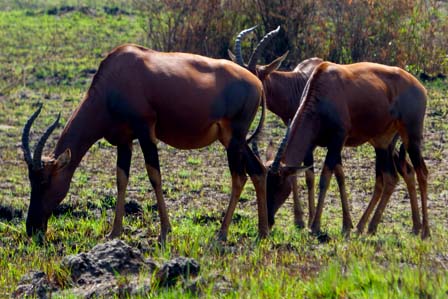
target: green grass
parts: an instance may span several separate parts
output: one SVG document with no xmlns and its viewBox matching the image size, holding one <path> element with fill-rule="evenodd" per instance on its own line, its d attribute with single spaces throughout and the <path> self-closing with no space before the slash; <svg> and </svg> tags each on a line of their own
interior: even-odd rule
<svg viewBox="0 0 448 299">
<path fill-rule="evenodd" d="M 225 246 L 216 246 L 214 238 L 220 224 L 221 214 L 226 209 L 230 192 L 230 178 L 224 148 L 218 143 L 201 150 L 181 151 L 159 143 L 164 192 L 173 228 L 165 251 L 153 246 L 159 231 L 158 215 L 150 207 L 155 202 L 138 144 L 135 145 L 127 197 L 141 202 L 144 208 L 143 217 L 125 217 L 123 240 L 135 246 L 141 241 L 137 236 L 139 232 L 147 232 L 148 238 L 144 240 L 151 248 L 144 254 L 160 261 L 180 255 L 192 257 L 199 261 L 204 282 L 200 297 L 217 298 L 445 298 L 448 294 L 448 240 L 446 236 L 448 224 L 447 139 L 448 88 L 446 82 L 439 81 L 427 85 L 430 97 L 425 130 L 425 156 L 430 170 L 429 199 L 431 239 L 423 241 L 409 233 L 411 229 L 410 207 L 403 182 L 399 185 L 390 202 L 376 236 L 355 236 L 345 240 L 341 235 L 341 211 L 336 181 L 332 181 L 322 222 L 332 239 L 328 244 L 321 244 L 306 232 L 293 228 L 292 204 L 290 199 L 279 212 L 269 239 L 258 242 L 255 191 L 249 180 L 238 206 Z M 0 204 L 27 211 L 30 188 L 20 146 L 21 128 L 39 101 L 44 103 L 44 111 L 33 127 L 32 141 L 49 125 L 60 110 L 63 124 L 81 100 L 91 81 L 91 70 L 96 69 L 105 54 L 120 43 L 129 42 L 147 44 L 143 29 L 144 19 L 136 14 L 113 16 L 102 13 L 93 16 L 78 12 L 55 16 L 47 15 L 43 9 L 32 10 L 23 1 L 0 14 Z M 21 277 L 30 270 L 42 270 L 62 285 L 68 284 L 67 275 L 59 264 L 63 256 L 88 250 L 104 240 L 111 228 L 115 195 L 115 149 L 101 140 L 91 148 L 75 174 L 69 194 L 64 202 L 82 211 L 89 211 L 89 204 L 103 207 L 99 214 L 90 213 L 80 218 L 69 215 L 51 218 L 47 235 L 48 241 L 44 246 L 39 246 L 26 236 L 24 219 L 0 223 L 0 297 L 9 297 Z M 359 219 L 368 202 L 374 183 L 374 152 L 370 146 L 344 150 L 343 156 L 354 221 Z M 261 150 L 272 137 L 278 143 L 285 129 L 276 117 L 269 113 Z M 157 290 L 150 296 L 164 298 L 194 297 L 179 284 L 172 288 Z M 325 151 L 319 148 L 316 152 L 316 170 L 320 169 Z M 194 220 L 205 215 L 219 220 L 203 223 Z M 305 195 L 304 179 L 299 177 L 300 194 Z M 56 138 L 50 138 L 47 147 L 48 153 L 54 147 Z"/>
</svg>

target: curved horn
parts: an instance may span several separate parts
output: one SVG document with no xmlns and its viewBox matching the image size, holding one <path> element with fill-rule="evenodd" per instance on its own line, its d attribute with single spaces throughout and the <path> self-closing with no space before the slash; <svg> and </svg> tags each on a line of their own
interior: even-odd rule
<svg viewBox="0 0 448 299">
<path fill-rule="evenodd" d="M 261 52 L 265 47 L 270 40 L 279 33 L 280 29 L 279 25 L 275 30 L 273 30 L 265 35 L 263 38 L 258 44 L 252 54 L 249 60 L 248 67 L 249 70 L 253 72 L 255 71 L 256 64 L 259 56 Z"/>
<path fill-rule="evenodd" d="M 279 169 L 281 159 L 283 155 L 286 148 L 287 141 L 289 136 L 290 129 L 290 125 L 291 121 L 289 121 L 287 129 L 284 137 L 279 147 L 278 151 L 274 160 L 271 167 L 271 171 L 275 173 L 277 173 Z"/>
<path fill-rule="evenodd" d="M 259 26 L 257 25 L 255 26 L 244 30 L 239 33 L 235 40 L 235 54 L 238 65 L 245 66 L 244 61 L 242 56 L 241 45 L 241 41 L 243 37 L 254 30 Z"/>
<path fill-rule="evenodd" d="M 34 169 L 38 169 L 42 167 L 42 163 L 41 159 L 44 146 L 48 138 L 57 126 L 59 124 L 60 114 L 60 112 L 57 118 L 53 123 L 54 124 L 50 125 L 40 139 L 34 151 L 33 160 L 33 167 Z"/>
<path fill-rule="evenodd" d="M 22 134 L 22 149 L 24 154 L 24 158 L 28 166 L 32 166 L 32 159 L 31 152 L 29 146 L 29 133 L 34 121 L 38 116 L 40 113 L 43 106 L 42 103 L 38 103 L 38 108 L 31 116 L 27 121 L 23 129 Z"/>
</svg>

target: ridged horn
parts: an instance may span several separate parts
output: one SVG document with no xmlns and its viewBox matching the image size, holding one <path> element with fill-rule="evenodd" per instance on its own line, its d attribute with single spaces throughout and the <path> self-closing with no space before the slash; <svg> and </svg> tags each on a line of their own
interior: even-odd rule
<svg viewBox="0 0 448 299">
<path fill-rule="evenodd" d="M 279 33 L 280 29 L 279 25 L 275 30 L 273 30 L 265 35 L 261 41 L 258 44 L 252 54 L 249 60 L 248 67 L 248 68 L 251 72 L 255 72 L 255 68 L 257 63 L 258 58 L 261 52 L 265 47 L 270 40 Z"/>
<path fill-rule="evenodd" d="M 36 169 L 40 169 L 42 166 L 42 155 L 43 149 L 48 138 L 57 126 L 58 126 L 60 118 L 60 114 L 59 112 L 58 116 L 54 122 L 47 128 L 45 132 L 41 137 L 35 148 L 33 158 L 33 168 Z"/>
<path fill-rule="evenodd" d="M 25 160 L 28 166 L 32 166 L 32 159 L 31 152 L 29 146 L 29 138 L 30 130 L 35 120 L 38 116 L 40 113 L 43 106 L 42 103 L 38 103 L 38 108 L 31 116 L 27 121 L 23 129 L 22 134 L 22 148 L 24 156 L 24 160 Z"/>
<path fill-rule="evenodd" d="M 244 30 L 239 33 L 235 40 L 235 54 L 237 62 L 240 66 L 245 66 L 245 64 L 242 55 L 241 45 L 241 41 L 244 36 L 248 34 L 254 30 L 259 26 L 257 25 L 255 26 Z"/>
<path fill-rule="evenodd" d="M 280 162 L 286 148 L 287 141 L 289 136 L 290 129 L 290 125 L 291 121 L 289 121 L 285 135 L 280 145 L 274 160 L 271 167 L 271 171 L 275 173 L 279 172 Z"/>
</svg>

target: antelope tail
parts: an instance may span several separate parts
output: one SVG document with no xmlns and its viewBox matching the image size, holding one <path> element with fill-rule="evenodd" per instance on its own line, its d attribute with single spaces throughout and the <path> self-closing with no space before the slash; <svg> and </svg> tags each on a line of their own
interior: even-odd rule
<svg viewBox="0 0 448 299">
<path fill-rule="evenodd" d="M 261 115 L 258 126 L 257 127 L 254 132 L 246 141 L 248 144 L 252 142 L 257 142 L 258 139 L 260 134 L 262 131 L 265 119 L 266 111 L 266 99 L 264 91 L 262 93 L 262 100 L 261 107 L 262 105 Z"/>
</svg>

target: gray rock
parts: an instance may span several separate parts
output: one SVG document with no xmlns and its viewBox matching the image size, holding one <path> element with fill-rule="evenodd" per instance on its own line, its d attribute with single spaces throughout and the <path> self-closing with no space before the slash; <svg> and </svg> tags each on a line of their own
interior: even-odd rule
<svg viewBox="0 0 448 299">
<path fill-rule="evenodd" d="M 199 274 L 200 267 L 197 261 L 191 258 L 179 257 L 166 262 L 158 271 L 155 276 L 160 286 L 170 286 L 174 285 L 177 281 L 179 277 L 186 279 L 190 276 L 195 276 Z"/>
<path fill-rule="evenodd" d="M 22 277 L 18 285 L 17 289 L 13 292 L 12 297 L 15 298 L 27 298 L 29 297 L 34 298 L 45 299 L 51 297 L 51 293 L 57 290 L 57 289 L 48 279 L 45 273 L 40 271 L 31 271 Z"/>
<path fill-rule="evenodd" d="M 139 272 L 141 268 L 149 264 L 150 269 L 153 265 L 145 262 L 144 258 L 138 250 L 130 246 L 121 240 L 115 239 L 102 244 L 97 245 L 88 252 L 70 256 L 64 258 L 62 262 L 63 267 L 69 269 L 73 281 L 79 285 L 95 283 L 100 283 L 105 280 L 110 280 L 117 274 L 123 275 L 130 274 L 135 274 Z"/>
<path fill-rule="evenodd" d="M 73 281 L 73 288 L 60 290 L 49 280 L 44 272 L 30 272 L 22 278 L 16 291 L 11 295 L 15 298 L 23 298 L 27 297 L 38 298 L 65 297 L 72 295 L 83 298 L 106 298 L 115 297 L 124 298 L 136 295 L 146 296 L 151 293 L 153 287 L 166 287 L 174 285 L 178 280 L 182 280 L 184 288 L 193 293 L 198 293 L 205 282 L 199 278 L 195 278 L 199 272 L 199 264 L 192 258 L 179 257 L 165 263 L 156 273 L 154 282 L 151 273 L 159 268 L 156 262 L 151 259 L 144 259 L 140 251 L 119 240 L 113 240 L 97 245 L 88 252 L 65 257 L 62 261 L 62 267 L 68 270 Z M 137 275 L 143 270 L 147 270 L 148 274 L 143 279 Z"/>
</svg>

